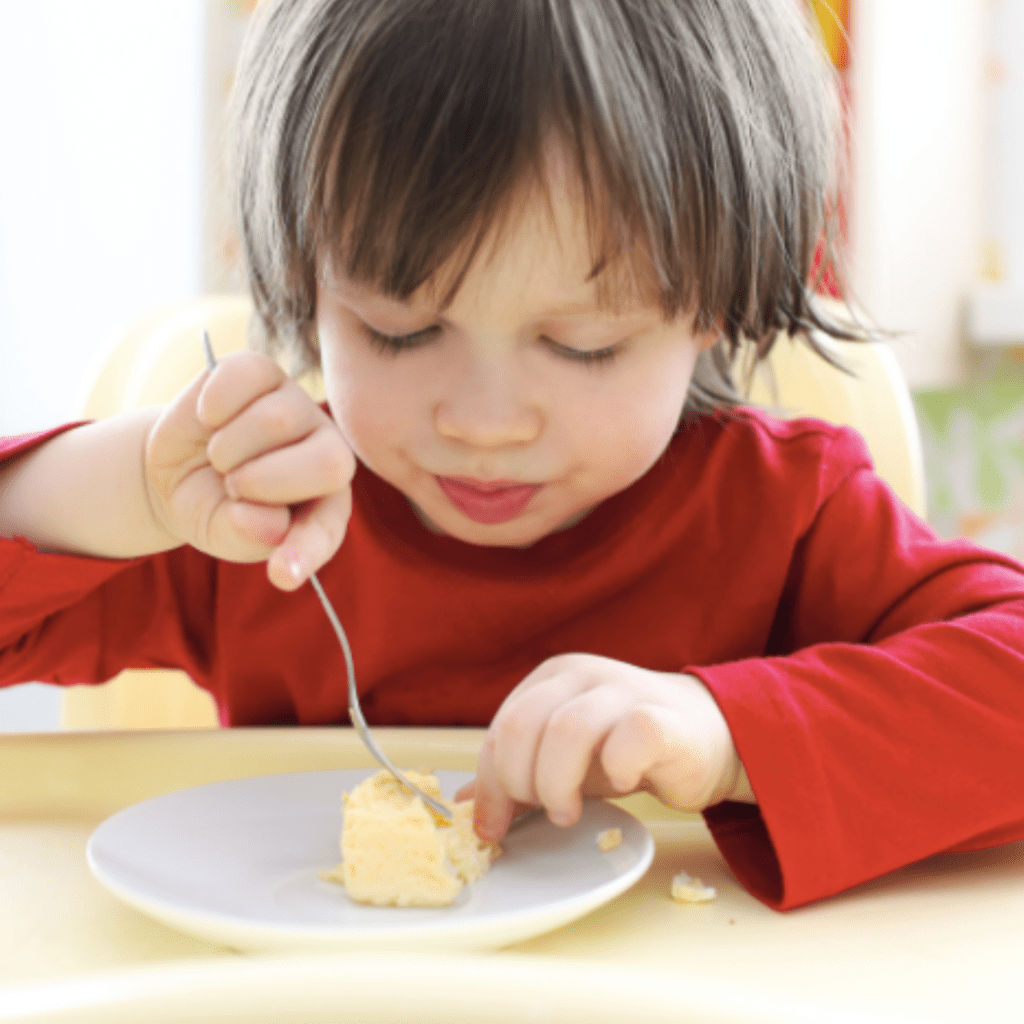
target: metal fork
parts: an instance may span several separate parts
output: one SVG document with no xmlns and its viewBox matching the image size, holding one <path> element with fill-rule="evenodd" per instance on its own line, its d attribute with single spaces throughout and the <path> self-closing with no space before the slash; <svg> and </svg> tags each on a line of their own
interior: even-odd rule
<svg viewBox="0 0 1024 1024">
<path fill-rule="evenodd" d="M 315 573 L 310 574 L 309 579 L 320 601 L 342 649 L 346 668 L 348 684 L 348 710 L 353 726 L 368 750 L 381 765 L 393 774 L 403 786 L 418 794 L 433 811 L 448 821 L 452 821 L 452 813 L 445 806 L 407 779 L 380 748 L 373 737 L 363 715 L 356 686 L 354 664 L 347 636 L 333 607 Z M 207 365 L 211 370 L 217 365 L 210 341 L 208 331 L 204 329 L 202 339 Z"/>
</svg>

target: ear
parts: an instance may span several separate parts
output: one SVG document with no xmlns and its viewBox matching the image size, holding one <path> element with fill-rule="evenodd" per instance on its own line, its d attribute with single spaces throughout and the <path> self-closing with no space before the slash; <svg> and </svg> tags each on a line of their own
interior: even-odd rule
<svg viewBox="0 0 1024 1024">
<path fill-rule="evenodd" d="M 705 331 L 696 333 L 695 338 L 701 352 L 706 351 L 723 338 L 722 322 L 719 317 L 712 326 Z"/>
</svg>

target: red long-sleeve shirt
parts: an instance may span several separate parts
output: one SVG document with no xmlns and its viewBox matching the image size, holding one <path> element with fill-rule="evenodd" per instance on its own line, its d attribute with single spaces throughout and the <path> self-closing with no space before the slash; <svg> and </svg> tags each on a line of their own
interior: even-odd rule
<svg viewBox="0 0 1024 1024">
<path fill-rule="evenodd" d="M 931 854 L 1024 839 L 1024 567 L 963 541 L 942 542 L 876 478 L 862 440 L 852 431 L 809 420 L 780 421 L 755 413 L 703 418 L 684 427 L 652 471 L 572 527 L 522 549 L 479 547 L 427 532 L 401 494 L 360 466 L 353 483 L 354 509 L 345 543 L 319 575 L 351 637 L 364 711 L 369 723 L 486 726 L 509 691 L 544 659 L 560 653 L 588 651 L 655 670 L 693 672 L 710 687 L 727 720 L 759 805 L 726 802 L 705 812 L 715 840 L 741 882 L 773 907 L 787 908 L 827 896 Z M 41 554 L 23 540 L 0 540 L 0 683 L 43 679 L 64 684 L 103 681 L 126 667 L 179 666 L 213 694 L 225 725 L 324 724 L 347 722 L 346 677 L 341 652 L 310 586 L 286 595 L 267 583 L 264 566 L 223 563 L 187 547 L 127 562 Z M 37 436 L 0 442 L 0 459 L 39 442 Z"/>
</svg>

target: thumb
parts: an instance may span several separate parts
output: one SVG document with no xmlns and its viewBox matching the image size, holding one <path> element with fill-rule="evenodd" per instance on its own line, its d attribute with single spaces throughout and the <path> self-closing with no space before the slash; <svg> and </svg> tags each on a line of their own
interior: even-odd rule
<svg viewBox="0 0 1024 1024">
<path fill-rule="evenodd" d="M 204 370 L 165 407 L 154 424 L 147 439 L 146 459 L 147 465 L 156 470 L 181 475 L 183 466 L 190 470 L 197 464 L 204 464 L 208 461 L 206 449 L 212 431 L 201 422 L 197 413 L 198 399 L 209 376 L 209 371 Z"/>
</svg>

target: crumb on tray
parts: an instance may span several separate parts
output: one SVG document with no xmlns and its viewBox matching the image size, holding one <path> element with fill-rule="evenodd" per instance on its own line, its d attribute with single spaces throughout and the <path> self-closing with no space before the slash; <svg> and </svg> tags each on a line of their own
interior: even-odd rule
<svg viewBox="0 0 1024 1024">
<path fill-rule="evenodd" d="M 694 903 L 707 902 L 716 898 L 717 894 L 715 887 L 705 886 L 701 879 L 691 876 L 685 872 L 681 872 L 672 879 L 671 894 L 673 899 L 680 903 Z"/>
</svg>

